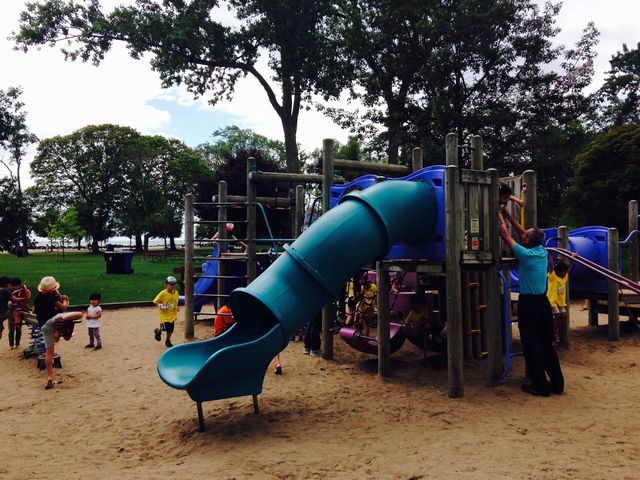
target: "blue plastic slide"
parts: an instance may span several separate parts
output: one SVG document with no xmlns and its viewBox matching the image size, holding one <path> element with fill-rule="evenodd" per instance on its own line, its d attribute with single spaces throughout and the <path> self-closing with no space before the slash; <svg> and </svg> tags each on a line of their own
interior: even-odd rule
<svg viewBox="0 0 640 480">
<path fill-rule="evenodd" d="M 424 243 L 432 236 L 438 222 L 438 203 L 443 201 L 429 181 L 400 181 L 388 180 L 356 193 L 345 195 L 340 205 L 323 215 L 304 232 L 268 269 L 247 287 L 237 289 L 231 294 L 230 303 L 236 322 L 227 332 L 216 338 L 179 345 L 168 350 L 159 358 L 157 367 L 160 378 L 171 387 L 185 390 L 198 405 L 200 414 L 200 402 L 246 395 L 256 395 L 261 392 L 265 372 L 274 356 L 285 348 L 291 335 L 306 324 L 330 299 L 337 298 L 339 289 L 353 273 L 367 263 L 384 257 L 393 245 L 403 242 L 410 244 Z"/>
</svg>

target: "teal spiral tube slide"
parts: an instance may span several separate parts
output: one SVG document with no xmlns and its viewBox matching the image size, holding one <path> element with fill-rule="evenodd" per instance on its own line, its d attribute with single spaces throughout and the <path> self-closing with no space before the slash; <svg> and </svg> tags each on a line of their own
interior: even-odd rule
<svg viewBox="0 0 640 480">
<path fill-rule="evenodd" d="M 340 205 L 323 215 L 292 244 L 285 247 L 285 252 L 261 275 L 248 286 L 233 290 L 229 304 L 237 322 L 224 334 L 213 339 L 180 345 L 167 350 L 158 360 L 158 372 L 162 380 L 172 387 L 186 390 L 192 399 L 199 402 L 245 395 L 258 395 L 261 391 L 265 372 L 274 356 L 285 348 L 291 335 L 306 324 L 330 299 L 337 297 L 340 287 L 365 264 L 383 258 L 395 243 L 420 244 L 430 239 L 436 226 L 438 207 L 433 187 L 429 182 L 389 180 L 345 197 Z"/>
</svg>

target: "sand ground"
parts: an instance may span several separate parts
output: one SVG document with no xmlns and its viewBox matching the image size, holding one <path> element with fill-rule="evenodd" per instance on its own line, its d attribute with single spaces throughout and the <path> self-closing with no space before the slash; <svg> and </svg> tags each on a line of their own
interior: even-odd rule
<svg viewBox="0 0 640 480">
<path fill-rule="evenodd" d="M 559 352 L 567 383 L 565 395 L 542 398 L 525 395 L 519 388 L 523 373 L 523 359 L 516 359 L 513 372 L 502 387 L 487 387 L 484 361 L 472 362 L 465 371 L 465 398 L 454 400 L 447 398 L 447 371 L 420 367 L 420 351 L 407 342 L 393 358 L 391 379 L 377 378 L 375 358 L 353 351 L 336 338 L 335 362 L 302 355 L 301 343 L 291 343 L 283 354 L 284 375 L 276 377 L 269 368 L 260 400 L 261 415 L 253 415 L 250 397 L 205 403 L 204 408 L 208 431 L 199 434 L 195 406 L 184 392 L 170 389 L 159 380 L 154 364 L 165 347 L 151 338 L 157 317 L 153 308 L 105 311 L 103 326 L 104 350 L 94 352 L 83 348 L 87 341 L 85 324 L 79 326 L 70 342 L 61 341 L 56 348 L 62 354 L 63 369 L 55 372 L 64 381 L 48 392 L 43 389 L 44 377 L 35 367 L 35 360 L 24 360 L 2 340 L 0 354 L 0 479 L 170 478 L 257 479 L 422 479 L 445 478 L 468 479 L 640 479 L 640 333 L 627 331 L 620 342 L 608 342 L 605 329 L 586 327 L 586 315 L 574 306 L 572 313 L 571 349 Z M 196 334 L 203 339 L 210 334 L 211 325 L 199 324 Z M 181 341 L 182 326 L 179 322 L 176 341 Z"/>
</svg>

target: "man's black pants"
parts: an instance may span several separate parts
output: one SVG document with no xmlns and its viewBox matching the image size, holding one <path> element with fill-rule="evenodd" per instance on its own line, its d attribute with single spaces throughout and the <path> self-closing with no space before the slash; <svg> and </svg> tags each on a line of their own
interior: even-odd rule
<svg viewBox="0 0 640 480">
<path fill-rule="evenodd" d="M 551 390 L 557 393 L 564 390 L 564 380 L 559 361 L 553 345 L 553 317 L 550 304 L 546 295 L 534 295 L 520 294 L 518 308 L 518 321 L 522 345 L 529 376 L 535 389 L 541 392 L 547 392 Z"/>
</svg>

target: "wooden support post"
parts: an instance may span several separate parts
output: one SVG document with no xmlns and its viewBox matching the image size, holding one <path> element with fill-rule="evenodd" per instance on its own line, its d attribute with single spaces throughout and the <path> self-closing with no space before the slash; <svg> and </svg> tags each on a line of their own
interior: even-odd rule
<svg viewBox="0 0 640 480">
<path fill-rule="evenodd" d="M 568 348 L 569 344 L 570 316 L 570 281 L 568 281 L 566 289 L 566 297 L 567 305 L 565 317 L 563 324 L 560 327 L 560 345 L 565 348 Z M 566 249 L 569 249 L 569 244 L 568 227 L 564 226 L 558 226 L 558 247 Z"/>
<path fill-rule="evenodd" d="M 247 160 L 247 246 L 246 250 L 247 274 L 247 286 L 256 278 L 256 191 L 257 193 L 256 183 L 251 178 L 251 173 L 256 171 L 256 159 L 250 156 Z"/>
<path fill-rule="evenodd" d="M 639 262 L 639 246 L 638 233 L 630 240 L 629 251 L 630 277 L 634 282 L 638 282 L 639 278 L 639 271 L 640 267 Z M 635 230 L 638 230 L 638 204 L 637 200 L 629 200 L 628 215 L 628 220 L 629 234 Z"/>
<path fill-rule="evenodd" d="M 323 164 L 322 203 L 322 213 L 324 214 L 328 212 L 330 205 L 330 190 L 333 183 L 334 157 L 334 139 L 323 139 Z M 322 334 L 323 358 L 327 360 L 333 359 L 333 327 L 335 319 L 335 310 L 333 300 L 323 307 L 322 316 Z"/>
<path fill-rule="evenodd" d="M 532 170 L 526 170 L 523 174 L 523 182 L 527 189 L 526 197 L 525 201 L 524 226 L 525 229 L 531 228 L 537 226 L 537 179 L 536 172 Z"/>
<path fill-rule="evenodd" d="M 502 360 L 501 295 L 500 280 L 498 274 L 498 261 L 500 257 L 500 239 L 498 233 L 498 219 L 499 201 L 498 197 L 499 187 L 499 176 L 497 170 L 491 168 L 491 185 L 489 191 L 489 206 L 486 216 L 489 239 L 489 245 L 493 260 L 486 273 L 486 295 L 487 309 L 485 317 L 485 338 L 488 355 L 489 381 L 492 385 L 498 384 L 503 368 Z"/>
<path fill-rule="evenodd" d="M 218 238 L 223 240 L 229 238 L 229 236 L 225 226 L 227 219 L 227 207 L 224 205 L 218 205 L 218 221 L 220 222 L 218 226 Z M 227 182 L 223 180 L 218 183 L 218 197 L 220 203 L 227 203 Z M 225 291 L 225 278 L 217 278 L 217 293 L 222 295 Z M 224 261 L 218 259 L 218 276 L 225 276 L 226 266 Z M 229 244 L 226 242 L 219 242 L 218 245 L 219 258 L 221 259 Z M 217 308 L 220 309 L 225 303 L 225 299 L 222 297 L 217 297 Z"/>
<path fill-rule="evenodd" d="M 608 280 L 608 336 L 609 340 L 620 340 L 619 310 L 619 286 L 615 281 Z M 619 268 L 619 260 L 618 262 L 619 248 L 618 243 L 619 239 L 618 230 L 615 228 L 608 228 L 608 235 L 607 251 L 608 255 L 608 269 L 617 273 Z"/>
<path fill-rule="evenodd" d="M 301 185 L 297 185 L 295 191 L 295 214 L 294 233 L 293 237 L 296 238 L 301 235 L 303 226 L 304 219 L 305 207 L 304 187 Z"/>
<path fill-rule="evenodd" d="M 205 426 L 202 407 L 202 403 L 200 402 L 196 402 L 197 406 L 197 410 L 199 426 L 199 430 L 200 432 L 204 432 L 205 430 Z"/>
<path fill-rule="evenodd" d="M 461 255 L 463 219 L 462 190 L 458 183 L 458 167 L 452 164 L 457 160 L 457 139 L 454 134 L 447 134 L 447 160 L 448 166 L 445 171 L 445 235 L 446 257 L 446 310 L 448 357 L 449 397 L 458 398 L 464 396 L 463 377 L 463 345 L 460 260 Z"/>
<path fill-rule="evenodd" d="M 471 153 L 471 169 L 476 170 L 484 170 L 484 160 L 483 141 L 482 137 L 478 135 L 472 136 L 470 141 L 472 150 Z"/>
<path fill-rule="evenodd" d="M 477 335 L 472 335 L 471 311 L 472 307 L 471 294 L 471 289 L 470 285 L 471 281 L 471 272 L 467 271 L 461 271 L 462 282 L 461 295 L 462 304 L 463 336 L 464 341 L 463 345 L 464 357 L 466 360 L 473 358 L 472 337 Z"/>
<path fill-rule="evenodd" d="M 458 166 L 458 139 L 456 133 L 451 132 L 451 133 L 446 134 L 445 140 L 446 156 L 446 166 Z"/>
<path fill-rule="evenodd" d="M 418 147 L 417 147 L 412 150 L 412 168 L 413 172 L 415 172 L 423 168 L 423 160 L 422 149 Z"/>
<path fill-rule="evenodd" d="M 389 281 L 388 274 L 384 269 L 384 265 L 382 261 L 378 261 L 376 265 L 378 294 L 377 299 L 378 304 L 377 323 L 378 349 L 378 374 L 383 377 L 389 375 L 390 361 L 390 331 L 389 308 Z"/>
<path fill-rule="evenodd" d="M 185 279 L 184 284 L 185 304 L 184 312 L 185 326 L 185 330 L 184 334 L 186 339 L 190 339 L 194 338 L 194 266 L 193 262 L 194 250 L 194 201 L 192 193 L 185 195 L 185 256 L 184 271 Z"/>
</svg>

